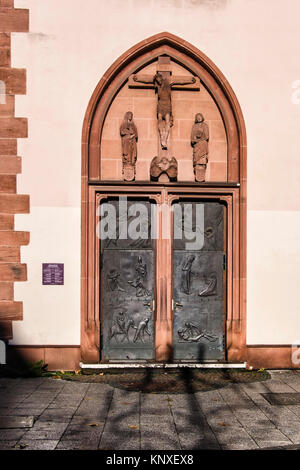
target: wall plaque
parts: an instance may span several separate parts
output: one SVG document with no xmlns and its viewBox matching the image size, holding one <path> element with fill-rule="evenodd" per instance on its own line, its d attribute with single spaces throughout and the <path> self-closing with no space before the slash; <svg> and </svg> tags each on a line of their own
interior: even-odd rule
<svg viewBox="0 0 300 470">
<path fill-rule="evenodd" d="M 64 264 L 62 263 L 43 263 L 42 266 L 42 284 L 45 285 L 63 285 L 64 283 Z"/>
</svg>

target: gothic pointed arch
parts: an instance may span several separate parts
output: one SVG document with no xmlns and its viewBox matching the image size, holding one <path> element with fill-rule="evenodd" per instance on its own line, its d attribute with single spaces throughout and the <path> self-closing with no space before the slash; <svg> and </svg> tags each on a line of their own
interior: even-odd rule
<svg viewBox="0 0 300 470">
<path fill-rule="evenodd" d="M 214 136 L 222 134 L 222 138 L 214 144 L 212 153 L 211 176 L 201 187 L 210 191 L 219 186 L 226 193 L 227 188 L 234 188 L 235 193 L 232 205 L 233 219 L 227 222 L 235 225 L 229 229 L 235 233 L 233 240 L 236 252 L 231 270 L 232 274 L 229 303 L 232 299 L 234 313 L 228 321 L 233 323 L 227 341 L 232 343 L 231 356 L 234 360 L 245 360 L 246 348 L 245 341 L 246 267 L 246 132 L 242 112 L 236 96 L 225 76 L 211 60 L 201 51 L 181 38 L 167 32 L 162 32 L 140 42 L 121 55 L 105 73 L 98 83 L 90 99 L 84 118 L 82 133 L 82 272 L 81 286 L 82 338 L 82 359 L 91 362 L 99 361 L 99 338 L 98 320 L 95 316 L 95 295 L 90 294 L 95 287 L 91 277 L 95 271 L 95 260 L 91 258 L 91 244 L 95 243 L 89 231 L 94 228 L 95 221 L 92 215 L 93 200 L 92 189 L 97 184 L 122 182 L 120 166 L 121 156 L 114 148 L 114 144 L 121 145 L 103 135 L 109 127 L 110 113 L 114 112 L 114 131 L 120 140 L 118 124 L 128 109 L 127 85 L 130 76 L 152 66 L 160 56 L 169 56 L 176 66 L 199 78 L 202 95 L 193 102 L 194 110 L 204 111 L 201 106 L 205 101 L 204 115 L 212 114 L 210 127 Z M 143 158 L 148 166 L 148 162 L 143 152 L 149 145 L 142 147 L 143 139 L 139 139 L 138 158 L 141 166 L 140 177 L 138 173 L 136 181 L 150 181 L 142 168 Z M 192 156 L 187 154 L 183 144 L 183 165 L 192 160 Z M 178 148 L 180 148 L 180 129 L 178 129 Z M 188 176 L 184 181 L 196 184 Z M 114 152 L 113 157 L 105 152 Z M 147 109 L 142 102 L 140 108 Z M 122 97 L 122 106 L 118 105 Z"/>
</svg>

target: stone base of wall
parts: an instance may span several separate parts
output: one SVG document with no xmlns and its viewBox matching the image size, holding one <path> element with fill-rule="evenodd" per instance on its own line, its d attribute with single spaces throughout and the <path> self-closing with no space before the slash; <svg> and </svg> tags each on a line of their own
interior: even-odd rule
<svg viewBox="0 0 300 470">
<path fill-rule="evenodd" d="M 27 363 L 34 363 L 42 360 L 44 364 L 47 364 L 47 370 L 51 371 L 62 370 L 70 371 L 79 369 L 80 357 L 80 346 L 12 346 L 8 346 L 7 355 L 7 364 L 13 366 L 20 368 Z"/>
<path fill-rule="evenodd" d="M 80 346 L 16 346 L 12 345 L 8 347 L 7 356 L 7 361 L 9 365 L 19 366 L 29 362 L 34 363 L 43 360 L 43 363 L 48 365 L 47 370 L 51 371 L 60 370 L 72 371 L 80 369 L 80 363 L 81 359 L 80 352 Z M 273 369 L 296 369 L 300 368 L 300 349 L 299 353 L 289 345 L 251 345 L 247 347 L 247 368 L 260 369 L 258 368 Z"/>
</svg>

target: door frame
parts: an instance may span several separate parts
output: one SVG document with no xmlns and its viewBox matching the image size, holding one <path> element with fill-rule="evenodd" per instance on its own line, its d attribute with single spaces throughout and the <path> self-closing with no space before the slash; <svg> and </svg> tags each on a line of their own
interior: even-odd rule
<svg viewBox="0 0 300 470">
<path fill-rule="evenodd" d="M 187 183 L 127 183 L 115 181 L 115 183 L 109 182 L 98 183 L 89 186 L 87 206 L 88 222 L 86 229 L 87 243 L 82 246 L 82 281 L 81 300 L 82 304 L 81 339 L 81 348 L 82 362 L 89 363 L 100 363 L 100 313 L 99 309 L 100 301 L 99 295 L 100 289 L 100 263 L 99 243 L 97 243 L 96 228 L 98 222 L 97 209 L 101 201 L 109 196 L 117 196 L 124 195 L 148 197 L 159 204 L 164 203 L 170 206 L 175 199 L 182 198 L 213 199 L 217 201 L 223 201 L 226 205 L 226 225 L 227 229 L 226 240 L 227 256 L 226 271 L 227 277 L 226 294 L 227 304 L 225 337 L 226 341 L 225 349 L 228 362 L 243 362 L 246 358 L 245 278 L 242 276 L 245 271 L 246 253 L 244 240 L 241 236 L 242 228 L 240 221 L 243 207 L 240 203 L 240 189 L 239 184 L 231 183 L 224 184 L 212 183 L 195 184 Z M 156 275 L 157 291 L 157 298 L 163 298 L 160 294 L 161 289 L 167 290 L 166 302 L 156 305 L 155 315 L 159 325 L 164 325 L 156 330 L 156 338 L 161 338 L 160 343 L 167 346 L 156 351 L 156 361 L 168 362 L 170 358 L 170 352 L 169 347 L 172 343 L 172 302 L 173 286 L 171 281 L 163 285 Z M 172 255 L 163 243 L 159 243 L 157 251 L 157 266 L 160 262 L 164 270 L 164 279 L 172 279 L 170 272 L 172 268 Z"/>
</svg>

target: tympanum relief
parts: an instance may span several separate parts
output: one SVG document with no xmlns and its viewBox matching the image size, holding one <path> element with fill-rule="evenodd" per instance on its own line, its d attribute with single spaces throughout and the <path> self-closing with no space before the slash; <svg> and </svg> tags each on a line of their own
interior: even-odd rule
<svg viewBox="0 0 300 470">
<path fill-rule="evenodd" d="M 172 67 L 170 57 L 166 56 L 159 56 L 157 64 L 157 70 L 155 75 L 139 74 L 135 74 L 129 78 L 129 87 L 134 88 L 141 88 L 146 87 L 154 90 L 157 95 L 157 113 L 156 111 L 158 138 L 158 155 L 153 158 L 150 168 L 150 173 L 151 179 L 163 181 L 165 177 L 171 181 L 176 181 L 178 173 L 178 167 L 176 158 L 172 155 L 172 148 L 171 129 L 174 124 L 174 116 L 172 110 L 172 91 L 175 87 L 178 90 L 200 90 L 199 78 L 194 76 L 172 76 Z"/>
</svg>

